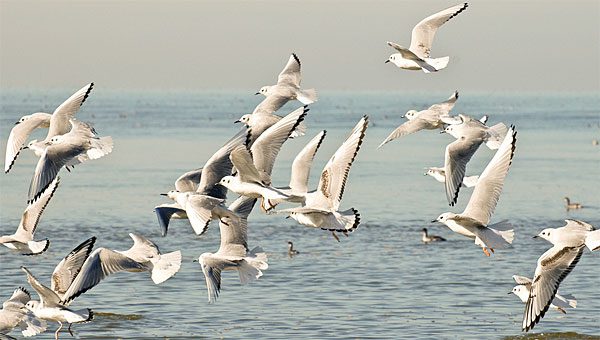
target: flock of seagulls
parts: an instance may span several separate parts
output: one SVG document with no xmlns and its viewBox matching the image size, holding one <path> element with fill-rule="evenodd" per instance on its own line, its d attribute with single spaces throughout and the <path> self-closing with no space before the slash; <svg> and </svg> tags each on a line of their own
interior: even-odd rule
<svg viewBox="0 0 600 340">
<path fill-rule="evenodd" d="M 242 115 L 235 123 L 244 123 L 244 128 L 236 133 L 199 168 L 186 172 L 176 179 L 174 189 L 164 193 L 172 202 L 158 205 L 154 208 L 162 236 L 167 236 L 171 219 L 187 219 L 195 235 L 205 234 L 213 220 L 219 225 L 221 243 L 216 253 L 203 252 L 197 259 L 206 282 L 208 302 L 215 303 L 221 291 L 223 270 L 236 270 L 243 285 L 259 279 L 269 267 L 266 252 L 259 246 L 250 247 L 248 243 L 248 217 L 259 200 L 262 212 L 272 216 L 284 215 L 307 227 L 328 231 L 339 242 L 339 233 L 347 236 L 358 228 L 362 217 L 356 208 L 342 206 L 342 200 L 350 170 L 362 145 L 369 123 L 369 116 L 362 116 L 322 170 L 316 188 L 309 190 L 309 176 L 314 158 L 326 136 L 325 129 L 315 135 L 296 156 L 292 164 L 289 184 L 279 186 L 270 179 L 281 146 L 290 138 L 298 138 L 306 134 L 305 118 L 309 112 L 308 106 L 317 100 L 317 91 L 301 88 L 301 64 L 297 54 L 292 54 L 274 85 L 262 87 L 256 94 L 266 96 L 251 113 Z M 421 130 L 438 130 L 455 138 L 445 148 L 443 167 L 426 167 L 426 174 L 444 184 L 444 193 L 450 206 L 456 205 L 461 187 L 474 187 L 464 212 L 444 212 L 431 222 L 442 223 L 456 233 L 474 240 L 486 256 L 510 246 L 515 236 L 513 226 L 507 220 L 491 221 L 516 150 L 517 128 L 500 123 L 488 127 L 488 116 L 477 119 L 465 114 L 449 115 L 459 97 L 456 90 L 447 100 L 420 111 L 410 110 L 403 116 L 408 120 L 392 131 L 378 147 Z M 58 263 L 52 274 L 49 287 L 40 282 L 29 268 L 21 267 L 29 284 L 40 298 L 35 301 L 24 287 L 17 287 L 0 312 L 0 336 L 18 327 L 24 336 L 32 336 L 46 331 L 47 321 L 59 323 L 56 340 L 65 323 L 72 336 L 72 324 L 93 321 L 94 312 L 88 308 L 74 309 L 69 306 L 77 297 L 98 285 L 107 277 L 120 272 L 147 272 L 153 283 L 158 285 L 174 276 L 181 269 L 181 251 L 162 253 L 156 244 L 139 234 L 129 233 L 134 243 L 129 250 L 121 251 L 100 247 L 93 249 L 97 240 L 95 235 L 77 246 Z M 0 236 L 0 244 L 22 255 L 39 255 L 48 249 L 51 240 L 34 240 L 34 235 L 43 212 L 59 186 L 61 168 L 71 172 L 81 163 L 108 155 L 113 149 L 112 137 L 98 135 L 92 125 L 75 119 L 76 113 L 89 96 L 94 84 L 90 83 L 71 96 L 51 114 L 40 112 L 21 117 L 9 134 L 5 158 L 5 173 L 9 172 L 21 151 L 27 148 L 40 157 L 31 180 L 26 207 L 15 234 Z M 592 251 L 600 250 L 600 231 L 584 221 L 568 220 L 564 227 L 543 229 L 537 236 L 553 244 L 539 259 L 532 279 L 515 275 L 516 286 L 512 290 L 526 305 L 521 329 L 528 331 L 536 325 L 550 307 L 564 313 L 578 304 L 574 297 L 558 293 L 559 285 L 574 268 L 587 247 Z M 465 2 L 426 17 L 414 27 L 409 49 L 388 41 L 397 51 L 386 60 L 403 69 L 436 72 L 447 66 L 450 57 L 430 58 L 431 47 L 436 30 L 449 20 L 466 10 L 468 6 Z M 466 176 L 467 165 L 482 143 L 496 152 L 480 175 Z M 284 116 L 275 113 L 287 103 L 296 100 L 303 105 Z M 45 140 L 26 142 L 32 132 L 39 128 L 49 128 Z M 422 234 L 422 243 L 446 241 L 443 237 L 428 234 L 424 227 Z M 287 253 L 291 257 L 301 254 L 289 240 Z M 565 197 L 568 210 L 583 207 Z M 239 195 L 227 206 L 228 193 Z M 279 204 L 297 205 L 277 210 Z"/>
</svg>

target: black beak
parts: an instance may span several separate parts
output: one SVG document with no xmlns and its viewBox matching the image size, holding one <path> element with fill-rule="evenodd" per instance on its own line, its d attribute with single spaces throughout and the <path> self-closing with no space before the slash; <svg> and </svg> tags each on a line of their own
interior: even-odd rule
<svg viewBox="0 0 600 340">
<path fill-rule="evenodd" d="M 389 63 L 391 61 L 389 59 L 384 62 L 385 63 Z"/>
<path fill-rule="evenodd" d="M 292 216 L 289 215 L 285 218 L 288 219 Z"/>
<path fill-rule="evenodd" d="M 536 235 L 531 238 L 535 238 L 533 239 L 540 237 L 537 235 Z"/>
<path fill-rule="evenodd" d="M 510 292 L 508 292 L 509 295 L 513 293 L 511 290 Z"/>
<path fill-rule="evenodd" d="M 439 221 L 436 219 L 432 220 L 431 219 L 431 223 L 434 223 Z"/>
<path fill-rule="evenodd" d="M 256 92 L 255 95 L 259 95 L 260 93 L 261 92 Z"/>
<path fill-rule="evenodd" d="M 439 133 L 442 134 L 447 132 L 445 130 L 441 130 Z"/>
<path fill-rule="evenodd" d="M 200 262 L 196 259 L 195 259 L 191 262 Z"/>
<path fill-rule="evenodd" d="M 159 194 L 163 196 L 168 196 L 168 194 L 163 193 Z"/>
<path fill-rule="evenodd" d="M 242 121 L 240 120 L 236 120 L 234 123 L 234 124 L 239 123 Z"/>
</svg>

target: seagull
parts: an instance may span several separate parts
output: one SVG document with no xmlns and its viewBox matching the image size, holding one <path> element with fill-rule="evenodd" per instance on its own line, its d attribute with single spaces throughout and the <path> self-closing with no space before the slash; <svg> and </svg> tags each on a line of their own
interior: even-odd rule
<svg viewBox="0 0 600 340">
<path fill-rule="evenodd" d="M 95 242 L 96 238 L 92 237 L 79 245 L 68 254 L 54 269 L 51 279 L 51 287 L 49 288 L 38 281 L 28 269 L 24 267 L 20 267 L 26 274 L 29 283 L 39 295 L 40 301 L 31 300 L 26 303 L 26 308 L 32 312 L 36 317 L 45 320 L 58 322 L 60 326 L 55 333 L 55 339 L 58 339 L 58 334 L 62 328 L 64 322 L 69 324 L 68 332 L 72 335 L 71 326 L 74 323 L 81 323 L 91 321 L 93 317 L 93 313 L 91 309 L 87 309 L 74 310 L 67 307 L 68 302 L 60 301 L 65 297 L 65 293 L 72 283 L 78 276 L 84 262 L 88 257 Z"/>
<path fill-rule="evenodd" d="M 422 242 L 426 244 L 433 242 L 446 241 L 446 239 L 440 236 L 434 235 L 428 235 L 428 232 L 426 228 L 423 228 L 422 231 Z"/>
<path fill-rule="evenodd" d="M 241 122 L 254 130 L 255 136 L 259 135 L 266 129 L 282 118 L 274 113 L 286 104 L 288 101 L 296 99 L 306 105 L 314 103 L 317 99 L 316 89 L 300 90 L 301 75 L 300 72 L 301 64 L 298 57 L 295 53 L 290 56 L 287 64 L 279 75 L 277 84 L 270 86 L 263 86 L 256 95 L 261 94 L 267 97 L 253 110 L 252 114 L 246 114 L 236 121 L 236 123 Z M 290 137 L 292 138 L 304 135 L 306 127 L 302 122 Z"/>
<path fill-rule="evenodd" d="M 184 209 L 182 206 L 175 202 L 176 203 L 167 203 L 156 206 L 154 210 L 157 216 L 162 236 L 166 236 L 170 219 L 189 219 Z M 182 174 L 175 182 L 175 190 L 179 192 L 195 192 L 198 188 L 200 181 L 203 168 L 199 168 Z"/>
<path fill-rule="evenodd" d="M 28 337 L 36 335 L 45 331 L 47 326 L 45 321 L 37 318 L 26 309 L 26 303 L 30 301 L 31 299 L 30 293 L 22 287 L 15 289 L 11 297 L 3 303 L 2 308 L 0 311 L 0 338 L 3 339 L 5 335 L 9 339 L 14 339 L 6 334 L 10 332 L 17 326 L 21 329 L 23 336 Z"/>
<path fill-rule="evenodd" d="M 579 209 L 583 208 L 583 205 L 579 203 L 572 203 L 569 198 L 570 197 L 564 197 L 564 199 L 566 203 L 566 207 L 567 211 L 570 210 Z"/>
<path fill-rule="evenodd" d="M 344 211 L 338 211 L 344 191 L 350 168 L 360 148 L 368 126 L 368 116 L 364 115 L 353 129 L 349 136 L 331 158 L 322 171 L 317 190 L 304 194 L 305 200 L 304 206 L 276 211 L 294 219 L 299 223 L 307 226 L 331 231 L 335 239 L 340 241 L 335 232 L 347 234 L 354 231 L 360 225 L 360 215 L 354 207 Z"/>
<path fill-rule="evenodd" d="M 112 152 L 113 146 L 113 142 L 111 136 L 103 137 L 98 137 L 93 127 L 86 123 L 71 119 L 70 121 L 72 128 L 67 134 L 56 136 L 49 141 L 45 143 L 47 146 L 37 164 L 29 189 L 28 203 L 34 202 L 56 177 L 60 169 L 66 165 L 72 165 L 80 163 L 90 159 L 98 159 Z"/>
<path fill-rule="evenodd" d="M 182 207 L 196 235 L 201 235 L 205 233 L 211 220 L 216 219 L 220 219 L 227 216 L 233 219 L 239 218 L 232 212 L 227 209 L 224 204 L 225 200 L 206 195 L 199 194 L 191 191 L 183 192 L 176 190 L 172 190 L 165 194 L 161 194 L 174 200 L 179 207 Z M 166 234 L 166 228 L 164 228 L 164 234 Z"/>
<path fill-rule="evenodd" d="M 445 174 L 445 169 L 442 167 L 428 167 L 426 172 L 424 174 L 425 176 L 429 175 L 439 182 L 444 183 L 446 179 Z M 465 176 L 462 182 L 462 186 L 467 187 L 472 187 L 476 185 L 479 176 L 476 175 L 472 176 Z"/>
<path fill-rule="evenodd" d="M 559 228 L 546 228 L 533 238 L 542 238 L 553 244 L 553 247 L 548 250 L 538 259 L 529 296 L 527 300 L 522 323 L 522 330 L 526 332 L 532 329 L 544 316 L 551 304 L 558 290 L 560 284 L 564 279 L 573 269 L 579 261 L 585 248 L 585 240 L 587 235 L 595 229 L 590 224 L 577 220 L 565 220 L 567 224 Z"/>
<path fill-rule="evenodd" d="M 249 250 L 247 243 L 247 218 L 254 206 L 257 199 L 241 196 L 229 206 L 229 209 L 238 215 L 240 219 L 236 221 L 226 217 L 222 218 L 220 224 L 221 240 L 219 250 L 215 253 L 204 253 L 199 256 L 198 261 L 205 277 L 208 293 L 208 303 L 214 303 L 219 295 L 221 286 L 221 272 L 224 270 L 238 270 L 241 284 L 245 284 L 257 279 L 263 275 L 262 271 L 268 269 L 267 256 L 259 246 Z"/>
<path fill-rule="evenodd" d="M 249 129 L 247 141 L 245 146 L 239 146 L 231 152 L 230 158 L 238 172 L 238 176 L 224 176 L 220 183 L 237 194 L 243 195 L 254 198 L 262 198 L 261 207 L 264 211 L 268 211 L 272 209 L 274 205 L 271 201 L 289 199 L 289 196 L 276 189 L 271 186 L 271 174 L 275 160 L 283 144 L 295 129 L 304 119 L 309 110 L 305 106 L 295 110 L 263 132 L 250 146 L 248 141 L 252 129 Z"/>
<path fill-rule="evenodd" d="M 526 303 L 529 297 L 532 284 L 532 280 L 528 278 L 523 276 L 513 275 L 513 278 L 518 285 L 513 288 L 508 294 L 514 294 L 524 303 Z M 572 295 L 566 294 L 560 295 L 556 293 L 550 305 L 550 307 L 554 308 L 563 314 L 567 314 L 565 309 L 570 308 L 576 308 L 577 304 L 577 300 Z"/>
<path fill-rule="evenodd" d="M 426 129 L 428 130 L 443 129 L 445 124 L 441 119 L 441 117 L 449 117 L 449 113 L 454 106 L 458 98 L 458 91 L 455 91 L 446 101 L 437 104 L 431 105 L 428 109 L 420 111 L 413 110 L 409 110 L 402 118 L 406 117 L 409 120 L 396 128 L 378 147 L 379 149 L 385 144 L 397 138 Z"/>
<path fill-rule="evenodd" d="M 306 105 L 314 103 L 317 99 L 316 89 L 300 90 L 301 74 L 301 65 L 300 60 L 296 54 L 292 53 L 286 65 L 279 75 L 278 78 L 277 84 L 268 86 L 264 86 L 255 94 L 257 95 L 261 94 L 267 97 L 274 96 L 279 98 L 279 100 L 283 102 L 279 107 L 283 106 L 287 101 L 296 99 Z"/>
<path fill-rule="evenodd" d="M 468 3 L 463 3 L 451 7 L 430 16 L 422 20 L 413 28 L 410 47 L 408 49 L 393 42 L 387 42 L 387 44 L 397 50 L 399 53 L 392 54 L 385 63 L 391 62 L 400 68 L 410 70 L 422 70 L 426 73 L 435 72 L 440 70 L 446 67 L 449 61 L 449 57 L 435 58 L 430 58 L 430 54 L 433 40 L 438 28 L 455 16 L 462 12 L 468 7 Z"/>
<path fill-rule="evenodd" d="M 445 152 L 445 162 L 444 166 L 446 195 L 448 201 L 451 207 L 457 202 L 459 191 L 464 178 L 467 164 L 483 142 L 492 143 L 492 131 L 494 131 L 507 128 L 504 124 L 500 123 L 491 128 L 486 127 L 482 122 L 461 114 L 458 119 L 463 123 L 457 124 L 453 124 L 446 127 L 443 132 L 448 133 L 457 139 L 447 146 Z M 494 134 L 493 142 L 496 150 L 500 145 L 495 146 L 496 140 L 500 135 Z M 505 139 L 506 132 L 503 132 L 501 141 Z"/>
<path fill-rule="evenodd" d="M 289 241 L 287 242 L 288 246 L 288 256 L 292 257 L 296 255 L 300 254 L 300 252 L 294 248 L 292 241 Z"/>
<path fill-rule="evenodd" d="M 132 233 L 128 233 L 134 242 L 133 246 L 129 249 L 125 251 L 116 251 L 101 247 L 96 249 L 83 264 L 80 273 L 74 280 L 65 293 L 62 300 L 67 303 L 95 286 L 108 276 L 112 274 L 124 271 L 133 272 L 141 272 L 146 271 L 150 273 L 152 281 L 156 284 L 160 284 L 173 276 L 179 271 L 181 264 L 181 251 L 177 251 L 163 254 L 153 242 L 138 234 Z"/>
<path fill-rule="evenodd" d="M 485 115 L 479 120 L 473 118 L 464 114 L 458 114 L 460 115 L 449 117 L 451 116 L 445 116 L 439 117 L 443 122 L 451 126 L 446 127 L 442 133 L 447 133 L 459 139 L 466 131 L 480 131 L 484 133 L 483 137 L 483 141 L 490 150 L 497 150 L 506 135 L 508 129 L 504 123 L 499 123 L 489 127 L 485 124 L 489 116 Z"/>
<path fill-rule="evenodd" d="M 501 146 L 481 174 L 469 201 L 463 213 L 459 214 L 448 212 L 441 214 L 437 219 L 432 221 L 443 223 L 453 231 L 467 237 L 475 238 L 475 244 L 481 246 L 485 255 L 490 256 L 488 249 L 493 252 L 499 248 L 504 248 L 510 244 L 514 238 L 514 230 L 501 231 L 494 229 L 500 226 L 507 226 L 511 224 L 504 221 L 489 226 L 489 222 L 500 196 L 506 175 L 512 162 L 516 145 L 516 132 L 512 126 Z"/>
<path fill-rule="evenodd" d="M 68 133 L 71 128 L 69 120 L 73 118 L 80 107 L 85 101 L 92 90 L 94 83 L 89 83 L 70 97 L 57 108 L 52 114 L 40 112 L 35 113 L 21 117 L 12 129 L 9 136 L 5 157 L 5 173 L 9 172 L 30 134 L 37 128 L 50 128 L 46 137 L 43 141 L 34 140 L 29 143 L 27 148 L 35 152 L 37 156 L 41 157 L 46 146 L 45 143 L 50 141 L 53 137 Z"/>
<path fill-rule="evenodd" d="M 179 177 L 175 184 L 176 191 L 181 193 L 190 192 L 206 197 L 205 202 L 210 204 L 203 208 L 211 210 L 215 207 L 213 199 L 226 200 L 227 190 L 228 189 L 218 184 L 223 177 L 231 174 L 233 166 L 229 157 L 232 150 L 238 146 L 244 144 L 248 132 L 245 130 L 239 132 L 227 142 L 209 158 L 203 167 L 186 173 Z M 169 220 L 174 216 L 178 218 L 188 218 L 184 208 L 178 203 L 173 204 L 166 204 L 160 205 L 155 208 L 161 230 L 162 236 L 167 234 Z M 198 222 L 196 229 L 201 232 L 203 228 L 201 225 L 206 225 L 206 223 Z M 166 196 L 169 194 L 161 194 Z"/>
<path fill-rule="evenodd" d="M 46 239 L 39 241 L 34 241 L 33 237 L 42 214 L 47 205 L 58 187 L 60 177 L 56 177 L 51 183 L 46 190 L 44 190 L 38 200 L 28 205 L 23 214 L 16 232 L 11 235 L 0 236 L 0 243 L 9 248 L 17 251 L 24 255 L 38 255 L 46 251 L 49 247 L 50 241 Z"/>
</svg>

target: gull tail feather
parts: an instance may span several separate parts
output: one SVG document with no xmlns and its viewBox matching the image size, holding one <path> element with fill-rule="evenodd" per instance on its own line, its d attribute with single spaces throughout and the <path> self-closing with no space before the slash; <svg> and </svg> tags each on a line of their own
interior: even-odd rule
<svg viewBox="0 0 600 340">
<path fill-rule="evenodd" d="M 262 270 L 266 270 L 268 268 L 267 257 L 266 253 L 260 247 L 256 247 L 250 251 L 247 257 L 242 260 L 238 269 L 241 284 L 246 284 L 257 279 L 263 275 Z"/>
<path fill-rule="evenodd" d="M 445 56 L 447 57 L 435 58 L 436 59 L 428 58 L 424 59 L 425 63 L 425 65 L 420 65 L 425 73 L 429 73 L 438 71 L 442 69 L 446 68 L 449 62 L 449 56 Z"/>
<path fill-rule="evenodd" d="M 151 278 L 155 284 L 159 284 L 167 280 L 175 275 L 180 269 L 182 256 L 180 250 L 174 252 L 163 254 L 161 254 L 157 261 L 153 263 L 153 268 L 151 272 Z"/>
<path fill-rule="evenodd" d="M 488 136 L 486 142 L 486 146 L 492 150 L 495 150 L 499 148 L 506 135 L 508 131 L 507 126 L 503 123 L 499 123 L 494 125 L 488 129 Z"/>
<path fill-rule="evenodd" d="M 31 253 L 25 255 L 38 255 L 44 252 L 49 248 L 50 242 L 48 239 L 44 239 L 46 240 L 38 241 L 29 241 L 27 242 L 28 246 L 31 251 Z"/>
<path fill-rule="evenodd" d="M 297 100 L 301 102 L 306 105 L 311 104 L 317 101 L 317 92 L 314 88 L 312 89 L 300 90 L 298 94 L 297 95 Z"/>
<path fill-rule="evenodd" d="M 107 137 L 102 137 L 97 140 L 92 138 L 92 148 L 86 152 L 89 159 L 97 159 L 102 157 L 112 152 L 113 148 L 113 141 L 111 136 L 105 136 Z"/>
</svg>

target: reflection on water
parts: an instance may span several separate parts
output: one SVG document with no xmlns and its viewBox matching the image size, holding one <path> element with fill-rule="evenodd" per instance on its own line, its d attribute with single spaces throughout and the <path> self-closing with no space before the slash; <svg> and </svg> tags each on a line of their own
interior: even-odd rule
<svg viewBox="0 0 600 340">
<path fill-rule="evenodd" d="M 61 173 L 61 184 L 40 222 L 37 238 L 51 238 L 50 250 L 38 257 L 21 257 L 0 248 L 0 296 L 6 299 L 16 286 L 28 286 L 19 266 L 25 265 L 47 285 L 54 266 L 77 244 L 95 234 L 98 246 L 125 251 L 132 245 L 128 232 L 138 232 L 155 241 L 164 252 L 182 249 L 183 259 L 181 270 L 174 278 L 155 286 L 147 273 L 119 273 L 75 300 L 73 308 L 93 307 L 98 319 L 75 327 L 81 337 L 254 338 L 268 339 L 295 338 L 446 338 L 519 337 L 524 305 L 514 296 L 505 294 L 514 286 L 513 273 L 532 277 L 537 259 L 550 244 L 530 238 L 546 227 L 560 227 L 565 218 L 580 218 L 600 227 L 600 148 L 590 142 L 600 137 L 599 116 L 600 99 L 597 95 L 525 96 L 492 95 L 462 96 L 454 111 L 490 115 L 490 124 L 502 121 L 518 128 L 517 152 L 492 222 L 508 219 L 515 224 L 516 237 L 513 246 L 487 259 L 473 242 L 429 221 L 446 211 L 461 212 L 473 189 L 462 190 L 457 208 L 447 207 L 443 185 L 423 174 L 423 167 L 443 165 L 443 151 L 450 137 L 429 131 L 401 138 L 376 151 L 376 147 L 402 119 L 398 118 L 410 108 L 423 108 L 448 94 L 426 95 L 358 94 L 323 94 L 307 116 L 308 136 L 285 143 L 272 176 L 275 185 L 287 184 L 292 158 L 321 128 L 329 130 L 311 173 L 311 186 L 315 186 L 321 169 L 362 114 L 369 113 L 373 123 L 350 174 L 342 207 L 359 209 L 362 223 L 355 233 L 337 243 L 328 232 L 306 228 L 280 216 L 267 216 L 256 210 L 249 218 L 249 246 L 261 245 L 269 254 L 269 268 L 258 281 L 242 287 L 236 272 L 223 272 L 223 291 L 216 304 L 208 305 L 205 281 L 198 263 L 191 262 L 202 253 L 219 249 L 218 225 L 212 224 L 203 237 L 194 236 L 187 220 L 173 220 L 168 236 L 162 239 L 152 208 L 166 200 L 158 194 L 171 188 L 175 179 L 185 171 L 202 166 L 212 153 L 240 128 L 231 122 L 250 111 L 259 99 L 250 94 L 126 93 L 104 92 L 98 87 L 79 115 L 79 119 L 93 121 L 100 134 L 114 136 L 115 151 L 107 157 L 78 166 L 72 173 Z M 576 296 L 579 306 L 564 315 L 551 310 L 534 330 L 537 338 L 576 337 L 582 334 L 600 334 L 598 315 L 600 308 L 599 272 L 600 253 L 586 253 L 560 288 Z M 0 174 L 0 234 L 13 233 L 25 206 L 28 186 L 37 158 L 23 151 L 10 174 Z M 66 93 L 36 94 L 2 92 L 0 111 L 0 149 L 3 153 L 10 128 L 22 114 L 41 110 L 52 111 Z M 483 146 L 470 163 L 467 173 L 479 173 L 494 154 Z M 443 243 L 424 245 L 419 241 L 422 227 L 449 240 Z M 592 208 L 565 211 L 564 195 Z M 287 241 L 292 240 L 301 254 L 288 258 Z"/>
</svg>

